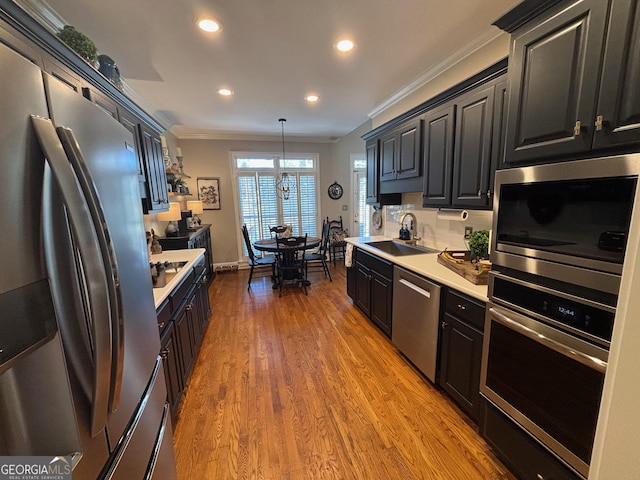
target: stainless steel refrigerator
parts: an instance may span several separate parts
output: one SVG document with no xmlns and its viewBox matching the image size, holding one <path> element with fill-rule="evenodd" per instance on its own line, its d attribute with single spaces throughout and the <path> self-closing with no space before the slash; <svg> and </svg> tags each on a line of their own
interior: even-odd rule
<svg viewBox="0 0 640 480">
<path fill-rule="evenodd" d="M 126 129 L 71 88 L 0 43 L 0 259 L 0 455 L 29 455 L 74 456 L 73 480 L 105 478 L 170 480 L 176 478 L 170 421 L 148 262 L 133 139 Z"/>
</svg>

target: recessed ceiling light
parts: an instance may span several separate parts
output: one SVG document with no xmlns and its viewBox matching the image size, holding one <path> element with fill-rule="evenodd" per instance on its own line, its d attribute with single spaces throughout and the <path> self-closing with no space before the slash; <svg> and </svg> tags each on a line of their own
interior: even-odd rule
<svg viewBox="0 0 640 480">
<path fill-rule="evenodd" d="M 222 30 L 222 25 L 220 21 L 216 19 L 212 18 L 205 18 L 207 19 L 202 19 L 198 21 L 198 25 L 201 30 L 212 33 Z"/>
<path fill-rule="evenodd" d="M 234 95 L 234 91 L 230 89 L 226 88 L 220 88 L 218 91 L 219 94 L 223 96 L 230 96 Z"/>
<path fill-rule="evenodd" d="M 314 103 L 318 101 L 319 100 L 319 96 L 314 94 L 310 94 L 305 97 L 305 100 L 309 103 Z"/>
<path fill-rule="evenodd" d="M 346 39 L 342 39 L 336 43 L 336 47 L 339 51 L 343 52 L 347 52 L 353 49 L 354 47 L 354 43 L 352 40 Z"/>
</svg>

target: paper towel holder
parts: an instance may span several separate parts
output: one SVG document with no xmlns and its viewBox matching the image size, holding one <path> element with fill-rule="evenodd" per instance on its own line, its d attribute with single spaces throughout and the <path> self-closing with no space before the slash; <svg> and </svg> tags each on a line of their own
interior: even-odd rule
<svg viewBox="0 0 640 480">
<path fill-rule="evenodd" d="M 437 219 L 447 220 L 460 221 L 464 221 L 468 219 L 469 214 L 467 210 L 459 209 L 443 208 L 439 208 L 437 214 Z"/>
</svg>

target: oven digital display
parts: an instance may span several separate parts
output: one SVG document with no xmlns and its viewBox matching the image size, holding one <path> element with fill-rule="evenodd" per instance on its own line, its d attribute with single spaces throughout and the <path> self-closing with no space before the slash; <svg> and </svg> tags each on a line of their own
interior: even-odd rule
<svg viewBox="0 0 640 480">
<path fill-rule="evenodd" d="M 574 307 L 556 302 L 551 302 L 551 312 L 554 316 L 569 320 L 576 321 L 580 318 L 580 310 Z"/>
</svg>

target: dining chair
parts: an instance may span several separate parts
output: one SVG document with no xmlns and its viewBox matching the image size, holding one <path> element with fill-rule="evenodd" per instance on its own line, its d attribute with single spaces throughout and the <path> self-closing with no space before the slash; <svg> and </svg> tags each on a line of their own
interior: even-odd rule
<svg viewBox="0 0 640 480">
<path fill-rule="evenodd" d="M 271 277 L 275 278 L 276 274 L 275 270 L 276 264 L 276 259 L 273 257 L 258 257 L 254 254 L 246 225 L 243 223 L 242 232 L 249 258 L 248 263 L 250 267 L 250 271 L 247 290 L 251 288 L 251 282 L 254 270 L 257 267 L 264 267 L 271 266 Z"/>
<path fill-rule="evenodd" d="M 286 226 L 277 225 L 279 226 L 274 226 L 269 228 L 272 238 L 276 238 L 282 235 L 286 230 Z"/>
<path fill-rule="evenodd" d="M 346 251 L 346 241 L 344 240 L 347 234 L 343 227 L 342 215 L 338 220 L 329 220 L 328 216 L 327 221 L 329 224 L 329 252 L 330 262 L 332 261 L 335 268 L 336 265 L 336 258 L 339 256 L 344 259 Z"/>
<path fill-rule="evenodd" d="M 277 251 L 277 263 L 276 268 L 279 291 L 279 297 L 282 297 L 283 288 L 288 284 L 301 285 L 306 296 L 307 294 L 307 270 L 305 257 L 305 253 L 307 241 L 307 235 L 303 236 L 294 236 L 276 239 Z"/>
<path fill-rule="evenodd" d="M 332 280 L 327 262 L 327 258 L 329 246 L 329 233 L 330 225 L 328 221 L 323 221 L 321 242 L 317 251 L 312 253 L 307 253 L 305 257 L 307 264 L 307 270 L 321 267 L 325 275 L 329 277 L 330 281 Z"/>
</svg>

